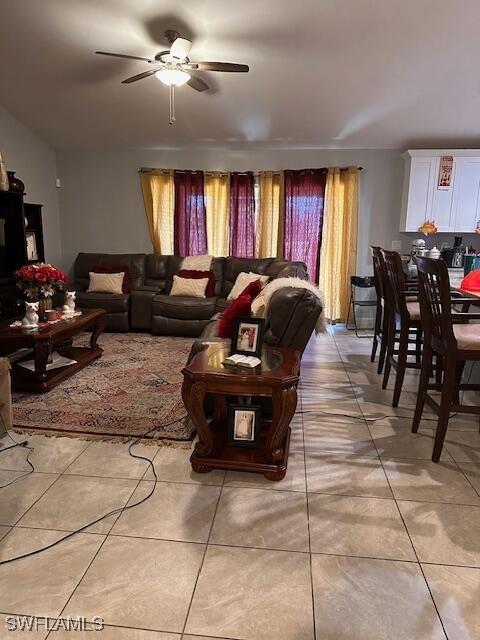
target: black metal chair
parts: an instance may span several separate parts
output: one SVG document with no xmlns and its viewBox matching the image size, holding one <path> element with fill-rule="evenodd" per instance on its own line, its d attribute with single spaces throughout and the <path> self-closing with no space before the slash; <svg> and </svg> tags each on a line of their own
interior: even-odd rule
<svg viewBox="0 0 480 640">
<path fill-rule="evenodd" d="M 362 335 L 364 336 L 359 336 L 356 315 L 355 307 L 370 307 L 377 306 L 377 300 L 357 300 L 355 294 L 355 288 L 366 289 L 375 287 L 375 276 L 359 276 L 353 275 L 350 279 L 351 292 L 347 317 L 346 326 L 347 330 L 354 330 L 357 337 L 364 337 L 369 338 L 372 336 Z M 354 327 L 350 328 L 349 326 L 350 312 L 352 312 Z"/>
</svg>

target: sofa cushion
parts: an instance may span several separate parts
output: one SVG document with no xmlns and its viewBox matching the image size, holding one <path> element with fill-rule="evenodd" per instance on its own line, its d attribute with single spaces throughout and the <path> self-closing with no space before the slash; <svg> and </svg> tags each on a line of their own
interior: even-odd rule
<svg viewBox="0 0 480 640">
<path fill-rule="evenodd" d="M 223 289 L 222 293 L 223 297 L 227 297 L 231 290 L 238 276 L 242 272 L 253 272 L 262 275 L 268 275 L 267 270 L 274 259 L 270 258 L 264 259 L 257 259 L 228 257 L 225 259 L 224 272 Z"/>
<path fill-rule="evenodd" d="M 206 298 L 206 291 L 209 280 L 208 278 L 187 278 L 174 275 L 172 287 L 169 296 L 178 296 L 202 298 Z"/>
<path fill-rule="evenodd" d="M 215 293 L 215 279 L 213 271 L 201 271 L 197 270 L 181 269 L 178 275 L 180 278 L 191 279 L 199 279 L 208 278 L 208 283 L 205 292 L 205 297 L 214 297 Z"/>
<path fill-rule="evenodd" d="M 83 292 L 77 292 L 76 297 L 76 305 L 80 308 L 98 308 L 105 309 L 108 313 L 127 312 L 129 305 L 129 294 L 123 294 L 91 293 Z"/>
<path fill-rule="evenodd" d="M 124 293 L 122 289 L 124 274 L 123 272 L 117 273 L 97 273 L 93 271 L 89 273 L 89 285 L 86 293 L 100 293 L 119 294 Z"/>
<path fill-rule="evenodd" d="M 153 316 L 162 316 L 166 318 L 193 320 L 209 320 L 214 314 L 216 310 L 216 298 L 203 298 L 184 296 L 172 296 L 159 294 L 155 296 L 153 300 L 152 312 Z"/>
<path fill-rule="evenodd" d="M 223 313 L 218 322 L 218 336 L 222 338 L 231 338 L 233 333 L 236 320 L 240 318 L 250 317 L 251 313 L 251 305 L 252 299 L 249 294 L 242 294 L 235 299 Z"/>
<path fill-rule="evenodd" d="M 146 254 L 117 254 L 95 253 L 79 253 L 76 259 L 74 267 L 74 272 L 75 286 L 77 291 L 86 291 L 89 281 L 89 272 L 94 271 L 94 267 L 102 266 L 121 265 L 119 264 L 128 266 L 129 272 L 129 289 L 131 291 L 144 284 Z"/>
<path fill-rule="evenodd" d="M 123 272 L 124 275 L 122 285 L 122 293 L 126 294 L 129 293 L 129 269 L 128 265 L 97 265 L 91 270 L 95 273 L 107 273 L 113 274 Z"/>
</svg>

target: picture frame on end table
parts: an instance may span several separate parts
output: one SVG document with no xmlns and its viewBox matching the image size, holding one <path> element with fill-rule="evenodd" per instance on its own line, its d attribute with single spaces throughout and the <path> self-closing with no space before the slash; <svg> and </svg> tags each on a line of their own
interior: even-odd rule
<svg viewBox="0 0 480 640">
<path fill-rule="evenodd" d="M 265 324 L 264 319 L 251 317 L 249 318 L 237 318 L 235 324 L 231 342 L 231 348 L 230 355 L 237 354 L 248 356 L 254 356 L 260 358 L 262 349 Z"/>
<path fill-rule="evenodd" d="M 258 447 L 260 440 L 260 435 L 262 422 L 261 417 L 261 407 L 256 405 L 239 404 L 229 405 L 227 438 L 229 446 L 242 447 Z"/>
</svg>

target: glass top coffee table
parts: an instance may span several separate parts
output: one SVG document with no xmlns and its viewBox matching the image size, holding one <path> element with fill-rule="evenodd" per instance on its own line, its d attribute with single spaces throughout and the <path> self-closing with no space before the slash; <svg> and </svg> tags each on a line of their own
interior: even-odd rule
<svg viewBox="0 0 480 640">
<path fill-rule="evenodd" d="M 229 355 L 229 347 L 224 343 L 207 344 L 182 371 L 184 377 L 182 396 L 187 411 L 197 430 L 199 438 L 190 459 L 194 471 L 204 473 L 216 468 L 263 473 L 269 480 L 281 480 L 285 475 L 287 469 L 290 434 L 290 422 L 295 412 L 297 401 L 296 387 L 299 379 L 300 358 L 298 352 L 286 347 L 263 347 L 261 363 L 255 370 L 222 365 L 222 361 Z M 270 398 L 273 409 L 272 417 L 262 421 L 258 446 L 250 448 L 235 447 L 228 443 L 227 432 L 228 403 L 233 398 L 240 398 L 247 402 L 251 398 Z M 205 398 L 212 395 L 214 403 L 213 417 L 209 420 L 205 413 Z"/>
</svg>

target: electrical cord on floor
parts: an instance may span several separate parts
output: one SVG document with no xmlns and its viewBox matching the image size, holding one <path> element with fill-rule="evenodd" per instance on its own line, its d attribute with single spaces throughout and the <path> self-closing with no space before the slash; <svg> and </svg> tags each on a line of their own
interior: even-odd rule
<svg viewBox="0 0 480 640">
<path fill-rule="evenodd" d="M 128 450 L 131 457 L 147 461 L 151 469 L 154 476 L 153 487 L 145 497 L 135 503 L 114 509 L 107 513 L 77 529 L 69 533 L 53 543 L 27 553 L 0 561 L 0 566 L 38 554 L 56 546 L 77 534 L 94 525 L 112 515 L 120 514 L 127 510 L 135 507 L 147 501 L 154 493 L 158 479 L 156 474 L 154 465 L 150 459 L 140 455 L 132 453 L 131 448 L 141 440 L 146 438 L 150 434 L 159 429 L 164 428 L 187 417 L 186 415 L 161 425 L 158 425 L 149 430 L 138 437 L 129 445 Z"/>
<path fill-rule="evenodd" d="M 30 465 L 30 470 L 23 474 L 14 478 L 9 482 L 3 485 L 0 485 L 0 489 L 13 485 L 14 483 L 27 476 L 34 472 L 34 467 L 29 458 L 33 451 L 33 447 L 29 447 L 27 440 L 21 442 L 17 442 L 10 434 L 6 428 L 5 423 L 3 417 L 0 412 L 0 418 L 1 422 L 6 434 L 14 444 L 4 448 L 0 449 L 0 454 L 6 451 L 11 450 L 15 448 L 20 447 L 28 449 L 28 453 L 25 460 Z"/>
</svg>

